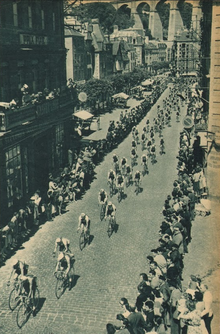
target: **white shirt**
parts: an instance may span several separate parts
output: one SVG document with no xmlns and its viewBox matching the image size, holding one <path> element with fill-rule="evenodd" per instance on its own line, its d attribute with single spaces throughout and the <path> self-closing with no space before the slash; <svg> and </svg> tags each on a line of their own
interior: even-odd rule
<svg viewBox="0 0 220 334">
<path fill-rule="evenodd" d="M 210 291 L 206 290 L 203 295 L 203 301 L 205 305 L 205 309 L 204 310 L 201 314 L 201 317 L 207 314 L 210 318 L 211 317 L 213 313 L 212 308 L 212 303 L 213 299 L 212 295 Z"/>
</svg>

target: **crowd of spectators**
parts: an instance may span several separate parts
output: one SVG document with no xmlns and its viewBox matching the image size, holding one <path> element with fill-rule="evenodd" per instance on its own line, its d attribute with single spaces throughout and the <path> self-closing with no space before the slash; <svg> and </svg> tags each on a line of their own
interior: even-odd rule
<svg viewBox="0 0 220 334">
<path fill-rule="evenodd" d="M 191 228 L 196 214 L 195 207 L 202 197 L 207 195 L 206 183 L 203 167 L 194 157 L 193 138 L 189 138 L 189 132 L 185 129 L 180 135 L 179 152 L 177 158 L 177 165 L 178 177 L 174 180 L 172 192 L 167 195 L 161 212 L 163 217 L 159 231 L 159 238 L 155 248 L 151 249 L 149 254 L 146 253 L 147 271 L 140 273 L 140 282 L 137 287 L 137 295 L 136 300 L 131 304 L 125 296 L 121 298 L 119 302 L 122 307 L 122 311 L 115 317 L 119 321 L 117 325 L 108 322 L 106 329 L 108 334 L 113 334 L 119 331 L 124 333 L 141 334 L 148 332 L 156 334 L 163 334 L 167 333 L 176 334 L 211 334 L 211 322 L 213 317 L 212 306 L 212 295 L 202 278 L 193 271 L 189 278 L 188 284 L 183 284 L 183 275 L 185 256 L 188 251 L 188 246 L 192 241 Z M 170 91 L 169 102 L 174 110 L 180 102 L 177 96 L 178 90 L 184 91 L 187 100 L 189 98 L 187 85 L 182 85 Z"/>
<path fill-rule="evenodd" d="M 120 120 L 116 122 L 116 125 L 113 120 L 110 127 L 114 127 L 114 130 L 110 130 L 111 135 L 113 134 L 112 140 L 109 139 L 109 130 L 107 135 L 106 140 L 92 141 L 84 145 L 82 144 L 73 154 L 73 163 L 65 167 L 55 174 L 50 173 L 48 177 L 48 188 L 46 192 L 41 189 L 37 189 L 26 204 L 26 205 L 16 211 L 7 225 L 1 229 L 0 233 L 1 255 L 1 262 L 9 257 L 12 251 L 18 247 L 22 242 L 42 224 L 46 222 L 54 219 L 56 215 L 60 215 L 66 212 L 66 206 L 73 201 L 80 199 L 91 183 L 95 174 L 94 169 L 97 164 L 102 160 L 104 156 L 123 140 L 130 132 L 134 124 L 137 124 L 147 113 L 150 109 L 152 102 L 146 99 L 141 105 L 126 111 L 120 116 Z M 37 103 L 43 99 L 52 98 L 52 95 L 47 90 L 42 94 L 36 94 L 39 96 L 29 100 L 25 100 L 24 103 Z M 154 102 L 167 86 L 163 86 L 159 91 L 157 86 L 153 92 Z M 23 96 L 29 95 L 29 87 L 25 84 L 21 90 Z M 73 88 L 73 82 L 67 82 L 67 88 Z"/>
</svg>

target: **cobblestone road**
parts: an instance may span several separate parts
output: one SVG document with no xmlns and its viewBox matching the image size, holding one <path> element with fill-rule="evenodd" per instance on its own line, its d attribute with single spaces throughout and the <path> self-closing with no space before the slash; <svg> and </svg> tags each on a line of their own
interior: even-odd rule
<svg viewBox="0 0 220 334">
<path fill-rule="evenodd" d="M 107 188 L 107 172 L 111 168 L 112 154 L 129 157 L 131 142 L 131 135 L 114 151 L 108 155 L 100 165 L 96 167 L 96 178 L 82 200 L 69 205 L 67 213 L 41 226 L 37 233 L 29 240 L 23 246 L 14 257 L 22 259 L 31 265 L 29 271 L 37 275 L 40 294 L 40 309 L 35 318 L 31 317 L 24 327 L 20 330 L 16 325 L 16 311 L 10 312 L 8 306 L 8 297 L 10 289 L 6 285 L 11 268 L 12 259 L 8 259 L 5 266 L 0 269 L 0 334 L 18 334 L 57 334 L 64 333 L 97 334 L 105 333 L 105 324 L 110 321 L 116 323 L 115 317 L 121 310 L 118 302 L 121 297 L 127 297 L 132 304 L 135 300 L 137 293 L 136 289 L 139 279 L 139 273 L 147 270 L 145 257 L 157 243 L 159 226 L 162 218 L 161 211 L 166 196 L 171 192 L 173 181 L 177 175 L 176 166 L 176 159 L 179 142 L 179 133 L 182 129 L 182 123 L 176 123 L 174 114 L 172 120 L 172 127 L 164 129 L 164 135 L 166 154 L 161 157 L 157 151 L 158 161 L 154 166 L 150 165 L 150 173 L 144 177 L 142 182 L 143 190 L 137 197 L 134 192 L 134 186 L 126 189 L 127 198 L 118 204 L 115 195 L 112 200 L 117 208 L 117 221 L 119 225 L 118 232 L 107 238 L 107 222 L 99 222 L 99 209 L 97 201 L 98 192 L 100 188 Z M 52 256 L 54 241 L 58 236 L 68 237 L 71 242 L 71 249 L 75 253 L 76 261 L 75 265 L 76 283 L 71 291 L 66 291 L 59 301 L 55 296 L 55 279 L 53 275 L 55 267 L 55 260 Z M 81 212 L 85 212 L 91 217 L 91 232 L 93 239 L 90 245 L 81 252 L 78 246 L 79 235 L 76 233 L 78 216 Z M 151 110 L 147 118 L 152 120 L 156 111 L 156 104 Z M 146 118 L 140 123 L 139 128 L 143 129 Z M 184 118 L 186 106 L 183 107 L 181 118 Z M 167 95 L 165 91 L 158 103 Z M 160 140 L 156 135 L 156 145 Z M 141 155 L 139 146 L 139 160 Z"/>
</svg>

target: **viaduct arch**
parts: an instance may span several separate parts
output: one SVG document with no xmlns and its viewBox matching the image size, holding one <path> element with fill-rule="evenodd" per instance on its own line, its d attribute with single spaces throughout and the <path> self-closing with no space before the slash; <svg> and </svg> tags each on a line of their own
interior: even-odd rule
<svg viewBox="0 0 220 334">
<path fill-rule="evenodd" d="M 156 8 L 161 1 L 159 0 L 124 0 L 118 0 L 120 1 L 112 0 L 96 0 L 96 2 L 101 2 L 110 3 L 114 6 L 116 10 L 120 9 L 123 6 L 127 6 L 131 11 L 131 15 L 133 16 L 135 24 L 134 27 L 143 28 L 142 22 L 139 15 L 137 10 L 138 6 L 144 4 L 148 4 L 150 8 L 149 17 L 149 28 L 153 37 L 162 40 L 163 38 L 163 29 L 159 14 Z M 165 0 L 165 4 L 166 3 L 170 5 L 169 21 L 168 32 L 168 41 L 172 42 L 178 30 L 183 29 L 183 23 L 181 15 L 179 10 L 178 5 L 179 0 Z M 190 3 L 192 6 L 192 26 L 194 30 L 198 33 L 200 33 L 200 20 L 202 17 L 202 11 L 200 5 L 200 0 L 185 0 L 185 3 Z M 83 0 L 83 4 L 90 3 L 94 3 L 94 0 Z"/>
</svg>

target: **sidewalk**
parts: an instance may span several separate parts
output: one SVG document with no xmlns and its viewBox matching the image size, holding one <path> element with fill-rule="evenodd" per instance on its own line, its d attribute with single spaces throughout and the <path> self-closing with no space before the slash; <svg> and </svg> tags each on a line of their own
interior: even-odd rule
<svg viewBox="0 0 220 334">
<path fill-rule="evenodd" d="M 119 118 L 121 110 L 126 110 L 122 108 L 115 108 L 111 113 L 107 113 L 102 115 L 100 115 L 100 130 L 98 130 L 98 125 L 96 119 L 91 123 L 91 127 L 90 129 L 96 132 L 94 132 L 88 136 L 83 136 L 82 140 L 83 139 L 92 140 L 98 140 L 105 139 L 109 126 L 111 120 L 118 121 L 119 121 Z M 130 109 L 140 104 L 143 100 L 138 100 L 131 98 L 128 101 L 128 107 L 125 109 Z"/>
</svg>

